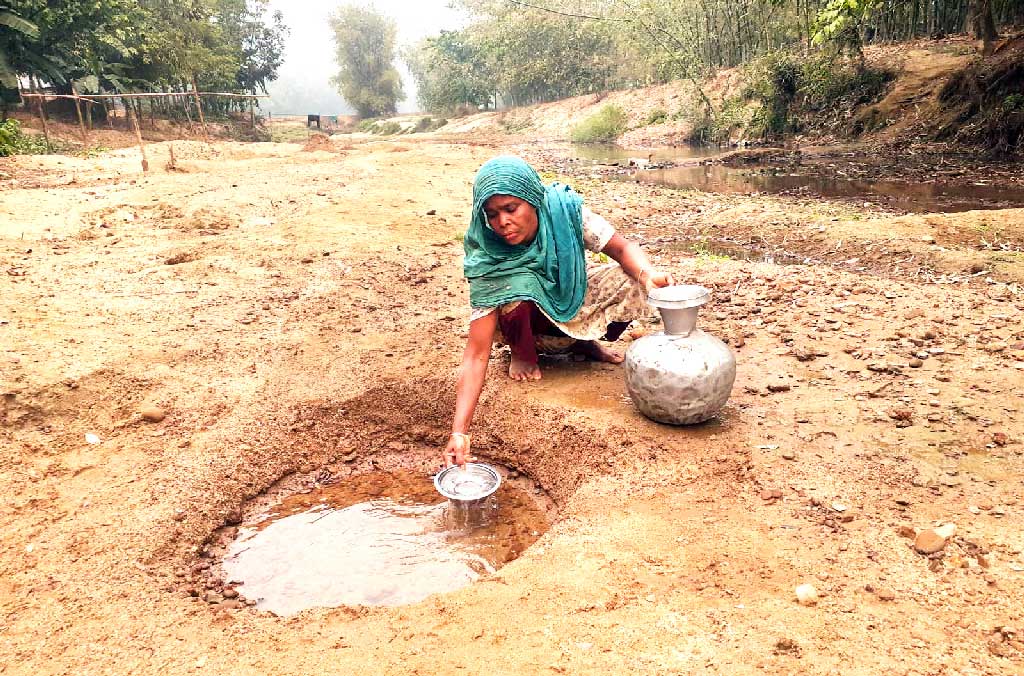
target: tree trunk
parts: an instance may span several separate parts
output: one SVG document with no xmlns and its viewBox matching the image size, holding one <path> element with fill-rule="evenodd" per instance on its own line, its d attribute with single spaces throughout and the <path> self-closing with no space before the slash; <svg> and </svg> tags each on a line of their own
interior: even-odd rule
<svg viewBox="0 0 1024 676">
<path fill-rule="evenodd" d="M 979 41 L 983 54 L 988 55 L 992 53 L 994 47 L 994 43 L 998 36 L 995 26 L 991 0 L 971 0 L 967 14 L 967 30 L 972 37 Z"/>
</svg>

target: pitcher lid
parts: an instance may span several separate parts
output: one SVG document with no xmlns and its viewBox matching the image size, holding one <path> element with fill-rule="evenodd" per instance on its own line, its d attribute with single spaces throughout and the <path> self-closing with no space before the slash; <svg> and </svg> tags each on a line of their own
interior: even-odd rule
<svg viewBox="0 0 1024 676">
<path fill-rule="evenodd" d="M 648 303 L 655 307 L 670 309 L 679 309 L 697 307 L 706 304 L 710 299 L 711 293 L 709 289 L 698 285 L 673 285 L 664 287 L 651 289 L 648 296 Z"/>
</svg>

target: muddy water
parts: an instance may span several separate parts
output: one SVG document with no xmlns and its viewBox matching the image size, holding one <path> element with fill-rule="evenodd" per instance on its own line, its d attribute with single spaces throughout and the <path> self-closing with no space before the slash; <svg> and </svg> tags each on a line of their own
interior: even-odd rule
<svg viewBox="0 0 1024 676">
<path fill-rule="evenodd" d="M 507 481 L 482 509 L 470 513 L 450 507 L 436 492 L 429 476 L 407 471 L 359 475 L 309 493 L 290 496 L 254 522 L 243 524 L 221 563 L 225 579 L 236 583 L 239 594 L 257 601 L 257 608 L 286 616 L 308 608 L 347 605 L 374 605 L 393 606 L 414 603 L 431 595 L 453 591 L 491 573 L 516 557 L 548 528 L 545 512 L 534 498 L 535 489 L 523 482 Z"/>
<path fill-rule="evenodd" d="M 899 210 L 913 212 L 956 212 L 977 209 L 997 209 L 1024 205 L 1024 190 L 987 185 L 972 185 L 882 180 L 843 179 L 815 174 L 814 164 L 804 164 L 796 171 L 773 167 L 739 168 L 720 165 L 691 166 L 637 171 L 628 177 L 633 180 L 681 189 L 692 189 L 722 194 L 743 194 L 756 193 L 805 195 L 832 198 L 866 199 Z"/>
<path fill-rule="evenodd" d="M 615 145 L 601 144 L 580 144 L 572 146 L 572 153 L 574 157 L 582 161 L 601 164 L 625 163 L 632 158 L 648 159 L 649 155 L 653 162 L 672 162 L 689 159 L 714 157 L 725 152 L 729 149 L 715 146 L 681 146 L 652 149 L 632 149 Z"/>
</svg>

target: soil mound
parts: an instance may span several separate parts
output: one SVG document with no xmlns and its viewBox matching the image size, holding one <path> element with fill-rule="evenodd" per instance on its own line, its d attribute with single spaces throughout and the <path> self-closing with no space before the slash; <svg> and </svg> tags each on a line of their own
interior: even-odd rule
<svg viewBox="0 0 1024 676">
<path fill-rule="evenodd" d="M 303 151 L 308 152 L 320 151 L 335 152 L 336 151 L 329 137 L 323 134 L 313 133 L 309 138 L 303 148 Z"/>
<path fill-rule="evenodd" d="M 1024 78 L 1024 33 L 1003 43 L 991 57 L 977 59 L 949 79 L 937 95 L 939 122 L 934 136 L 939 140 L 953 140 L 981 145 L 999 154 L 1012 154 L 1024 150 Z"/>
</svg>

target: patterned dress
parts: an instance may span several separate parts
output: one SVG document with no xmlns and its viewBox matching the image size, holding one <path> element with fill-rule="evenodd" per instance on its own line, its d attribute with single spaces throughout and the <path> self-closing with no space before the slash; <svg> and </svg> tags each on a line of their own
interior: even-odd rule
<svg viewBox="0 0 1024 676">
<path fill-rule="evenodd" d="M 603 337 L 611 324 L 617 322 L 628 322 L 649 315 L 645 291 L 639 283 L 627 275 L 616 262 L 602 264 L 588 256 L 587 263 L 587 288 L 583 303 L 576 316 L 566 322 L 551 321 L 565 336 L 535 335 L 537 352 L 552 353 L 564 352 L 578 340 L 598 340 Z M 582 207 L 584 245 L 587 251 L 597 254 L 601 252 L 615 233 L 614 227 L 604 218 Z M 497 311 L 504 314 L 510 313 L 518 307 L 521 301 L 515 301 L 496 307 L 473 307 L 470 322 Z M 505 342 L 499 331 L 495 337 L 498 342 Z"/>
</svg>

